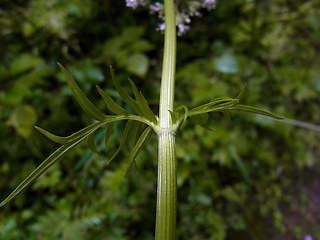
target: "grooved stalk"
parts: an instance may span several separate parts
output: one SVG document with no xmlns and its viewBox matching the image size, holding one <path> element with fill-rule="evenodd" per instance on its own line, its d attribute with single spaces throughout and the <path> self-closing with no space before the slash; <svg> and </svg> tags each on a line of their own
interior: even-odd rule
<svg viewBox="0 0 320 240">
<path fill-rule="evenodd" d="M 175 6 L 173 0 L 164 0 L 165 14 L 165 28 L 164 51 L 162 73 L 160 96 L 159 119 L 161 128 L 170 128 L 172 125 L 171 119 L 169 111 L 173 111 L 174 93 L 174 86 L 176 62 L 176 36 L 175 13 Z"/>
<path fill-rule="evenodd" d="M 156 223 L 155 240 L 174 240 L 176 237 L 176 213 L 177 191 L 176 169 L 175 146 L 175 135 L 172 121 L 169 110 L 173 111 L 174 93 L 174 86 L 176 62 L 176 36 L 175 13 L 175 7 L 174 0 L 164 0 L 165 14 L 165 37 L 163 63 L 161 84 L 159 114 L 159 126 L 158 139 L 159 143 L 158 164 L 157 202 L 156 213 Z"/>
<path fill-rule="evenodd" d="M 170 132 L 164 132 L 159 135 L 159 148 L 158 171 L 158 181 L 157 204 L 156 233 L 155 240 L 171 240 L 175 239 L 176 225 L 176 201 L 177 197 L 176 170 L 175 145 L 175 135 Z"/>
</svg>

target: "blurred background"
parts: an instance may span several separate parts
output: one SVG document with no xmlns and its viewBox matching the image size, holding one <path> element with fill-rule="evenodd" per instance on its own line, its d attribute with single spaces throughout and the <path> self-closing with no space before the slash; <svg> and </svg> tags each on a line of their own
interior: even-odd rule
<svg viewBox="0 0 320 240">
<path fill-rule="evenodd" d="M 220 0 L 212 11 L 202 10 L 202 17 L 193 17 L 188 32 L 178 38 L 178 44 L 175 103 L 194 107 L 220 96 L 236 97 L 245 82 L 249 85 L 242 103 L 265 109 L 294 120 L 290 124 L 246 113 L 234 113 L 229 120 L 219 113 L 212 114 L 208 126 L 212 128 L 213 133 L 188 121 L 177 135 L 178 183 L 178 239 L 243 240 L 302 240 L 320 239 L 320 134 L 317 127 L 305 128 L 295 125 L 303 123 L 320 124 L 320 4 L 318 0 L 299 1 L 289 0 L 260 1 L 248 0 Z M 95 88 L 97 84 L 111 95 L 118 103 L 123 105 L 110 80 L 109 65 L 112 65 L 123 87 L 131 91 L 127 79 L 130 76 L 149 101 L 154 112 L 158 111 L 159 92 L 163 49 L 163 35 L 156 29 L 161 21 L 146 8 L 127 8 L 124 1 L 95 0 L 0 0 L 0 201 L 4 198 L 58 146 L 33 129 L 35 125 L 62 136 L 66 136 L 93 122 L 76 104 L 56 62 L 61 62 L 72 74 L 83 91 L 102 111 L 106 108 Z M 14 200 L 0 210 L 0 240 L 12 240 L 153 239 L 155 220 L 157 155 L 157 142 L 154 136 L 137 157 L 137 170 L 124 177 L 127 165 L 128 148 L 107 168 L 103 168 L 106 159 L 91 152 L 84 144 L 77 148 Z M 107 153 L 113 153 L 120 142 L 124 123 L 116 123 Z M 99 147 L 103 150 L 103 130 L 95 136 Z"/>
</svg>

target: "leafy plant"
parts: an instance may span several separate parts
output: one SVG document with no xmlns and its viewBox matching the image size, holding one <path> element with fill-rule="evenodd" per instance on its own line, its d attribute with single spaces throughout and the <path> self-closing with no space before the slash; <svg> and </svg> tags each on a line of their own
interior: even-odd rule
<svg viewBox="0 0 320 240">
<path fill-rule="evenodd" d="M 0 205 L 1 207 L 17 195 L 54 164 L 60 161 L 65 155 L 82 142 L 86 141 L 89 148 L 95 153 L 100 154 L 94 142 L 94 137 L 97 130 L 107 124 L 104 141 L 107 145 L 113 126 L 114 121 L 127 120 L 127 122 L 119 148 L 114 154 L 106 163 L 110 163 L 119 153 L 129 138 L 133 141 L 133 147 L 128 160 L 128 171 L 134 164 L 137 155 L 145 143 L 153 132 L 157 133 L 159 140 L 158 181 L 158 195 L 156 229 L 156 239 L 174 239 L 176 234 L 175 232 L 176 224 L 176 182 L 175 151 L 175 134 L 187 118 L 191 119 L 202 126 L 207 128 L 206 124 L 209 118 L 209 113 L 216 112 L 223 112 L 227 117 L 230 111 L 240 111 L 254 113 L 280 119 L 282 118 L 267 111 L 257 108 L 240 104 L 241 97 L 243 92 L 236 98 L 223 97 L 212 99 L 209 103 L 190 109 L 184 105 L 182 105 L 173 111 L 173 95 L 175 72 L 176 35 L 175 22 L 175 9 L 173 0 L 165 0 L 165 7 L 166 26 L 165 39 L 165 51 L 164 53 L 159 116 L 155 115 L 152 111 L 144 96 L 138 90 L 133 81 L 128 79 L 134 94 L 134 98 L 127 94 L 117 80 L 111 67 L 111 78 L 114 85 L 121 98 L 131 109 L 134 113 L 131 113 L 119 105 L 108 95 L 101 88 L 97 87 L 99 93 L 106 104 L 107 108 L 115 115 L 106 115 L 96 108 L 92 102 L 88 99 L 64 67 L 60 63 L 59 65 L 78 103 L 86 114 L 97 121 L 91 125 L 69 136 L 65 137 L 58 136 L 51 133 L 38 127 L 37 130 L 53 141 L 62 145 L 59 149 L 52 154 L 17 187 Z M 141 122 L 145 125 L 143 131 L 139 130 Z M 242 174 L 246 175 L 244 169 Z"/>
</svg>

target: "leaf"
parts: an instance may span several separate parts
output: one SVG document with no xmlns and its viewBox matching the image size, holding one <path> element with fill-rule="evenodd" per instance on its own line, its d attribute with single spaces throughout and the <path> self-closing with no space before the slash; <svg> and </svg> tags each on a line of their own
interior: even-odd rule
<svg viewBox="0 0 320 240">
<path fill-rule="evenodd" d="M 123 119 L 108 118 L 110 119 L 106 119 L 102 122 L 97 122 L 88 126 L 69 136 L 65 137 L 61 137 L 53 134 L 39 127 L 35 126 L 36 129 L 41 133 L 51 140 L 57 143 L 62 144 L 68 144 L 73 141 L 84 136 L 85 135 L 89 134 L 92 130 L 97 128 L 109 122 L 112 122 L 117 120 L 121 120 Z"/>
<path fill-rule="evenodd" d="M 139 134 L 141 134 L 142 128 L 145 124 L 140 122 L 134 121 L 133 123 L 131 137 L 131 147 L 134 147 L 138 139 Z"/>
<path fill-rule="evenodd" d="M 98 86 L 96 86 L 100 95 L 101 95 L 103 99 L 109 110 L 115 114 L 123 115 L 127 115 L 129 113 L 119 105 L 109 96 Z"/>
<path fill-rule="evenodd" d="M 214 100 L 208 103 L 192 109 L 192 110 L 189 111 L 189 115 L 191 116 L 215 111 L 220 111 L 228 109 L 233 106 L 239 103 L 239 101 L 238 99 L 234 99 L 227 97 L 223 97 L 215 99 Z"/>
<path fill-rule="evenodd" d="M 131 107 L 134 112 L 139 115 L 141 115 L 140 109 L 139 109 L 138 105 L 134 99 L 133 99 L 126 93 L 117 80 L 113 70 L 111 66 L 110 65 L 110 69 L 113 83 L 115 86 L 117 90 L 123 101 L 127 103 L 127 105 Z"/>
<path fill-rule="evenodd" d="M 241 91 L 237 97 L 236 98 L 236 99 L 241 100 L 244 94 L 246 93 L 247 89 L 247 83 L 245 83 L 244 82 L 243 87 Z"/>
<path fill-rule="evenodd" d="M 91 117 L 97 120 L 101 120 L 105 119 L 105 115 L 100 112 L 85 95 L 81 90 L 74 80 L 73 78 L 67 70 L 59 63 L 57 63 L 60 68 L 62 71 L 65 77 L 67 82 L 71 89 L 73 93 L 75 98 L 80 105 L 84 112 L 88 114 Z"/>
<path fill-rule="evenodd" d="M 127 175 L 133 164 L 135 160 L 137 155 L 143 146 L 146 141 L 150 137 L 152 133 L 152 129 L 151 127 L 147 127 L 143 132 L 138 140 L 136 144 L 133 148 L 130 154 L 129 159 L 129 164 L 126 175 Z"/>
<path fill-rule="evenodd" d="M 226 110 L 225 111 L 221 111 L 228 122 L 229 120 L 230 122 L 231 117 L 230 119 L 230 111 Z"/>
<path fill-rule="evenodd" d="M 128 121 L 124 130 L 123 135 L 121 140 L 120 145 L 117 150 L 112 157 L 108 160 L 107 165 L 110 164 L 110 163 L 120 152 L 124 146 L 127 140 L 128 136 L 130 133 L 131 127 L 133 122 L 132 120 L 128 120 Z"/>
<path fill-rule="evenodd" d="M 133 90 L 136 100 L 138 104 L 138 106 L 141 112 L 146 118 L 152 122 L 156 123 L 157 120 L 156 119 L 154 114 L 150 108 L 146 100 L 140 91 L 140 94 L 136 86 L 130 78 L 129 77 L 129 82 Z"/>
<path fill-rule="evenodd" d="M 147 101 L 141 92 L 140 91 L 141 103 L 143 107 L 144 105 L 144 109 L 147 113 L 147 116 L 150 121 L 154 123 L 157 123 L 157 119 L 156 119 L 155 115 L 151 109 Z"/>
<path fill-rule="evenodd" d="M 104 139 L 105 148 L 107 148 L 108 143 L 113 129 L 114 123 L 109 123 L 107 126 L 105 134 Z"/>
<path fill-rule="evenodd" d="M 254 113 L 258 114 L 263 115 L 277 119 L 284 119 L 283 117 L 279 116 L 268 111 L 267 111 L 257 108 L 245 105 L 241 105 L 239 104 L 235 106 L 233 106 L 228 110 L 236 110 L 246 112 Z"/>
<path fill-rule="evenodd" d="M 170 110 L 171 117 L 173 121 L 176 126 L 175 125 L 177 131 L 178 130 L 187 118 L 189 115 L 189 110 L 185 105 L 181 105 L 172 113 Z M 183 109 L 183 113 L 182 111 Z"/>
<path fill-rule="evenodd" d="M 52 154 L 37 168 L 10 194 L 2 203 L 1 201 L 0 207 L 4 206 L 7 203 L 12 199 L 17 196 L 20 192 L 28 186 L 36 179 L 40 176 L 49 168 L 56 163 L 61 160 L 64 155 L 80 143 L 86 138 L 82 137 L 71 143 L 62 146 Z"/>
<path fill-rule="evenodd" d="M 184 105 L 182 105 L 178 107 L 175 111 L 175 117 L 176 119 L 180 119 L 183 115 L 184 120 L 188 117 L 189 113 L 189 109 Z M 183 109 L 184 111 L 184 112 L 182 115 L 181 112 Z"/>
<path fill-rule="evenodd" d="M 95 132 L 97 129 L 93 131 L 89 134 L 88 134 L 86 139 L 88 147 L 89 147 L 91 151 L 97 153 L 98 155 L 102 155 L 101 154 L 98 150 L 94 142 L 94 141 Z"/>
<path fill-rule="evenodd" d="M 174 112 L 173 112 L 170 110 L 168 110 L 170 114 L 172 122 L 175 123 L 176 123 L 177 120 L 175 115 Z"/>
<path fill-rule="evenodd" d="M 35 129 L 39 131 L 40 133 L 44 135 L 48 138 L 54 142 L 58 143 L 64 145 L 62 144 L 67 144 L 69 141 L 68 142 L 67 137 L 63 137 L 55 135 L 37 126 L 35 126 Z"/>
<path fill-rule="evenodd" d="M 84 140 L 91 133 L 95 131 L 103 125 L 108 123 L 112 124 L 114 121 L 127 119 L 124 117 L 111 117 L 103 121 L 95 123 L 75 133 L 68 137 L 59 137 L 52 134 L 42 129 L 38 128 L 37 129 L 46 136 L 53 140 L 57 140 L 56 137 L 58 137 L 58 142 L 62 139 L 66 143 L 53 153 L 37 168 L 9 195 L 4 201 L 0 203 L 0 208 L 16 196 L 25 188 L 30 185 L 33 181 L 43 174 L 46 170 L 59 161 L 60 161 L 63 156 L 72 149 Z M 124 135 L 128 135 L 129 127 L 126 127 Z M 133 120 L 128 120 L 131 121 Z"/>
<path fill-rule="evenodd" d="M 206 124 L 209 118 L 209 114 L 207 113 L 204 113 L 200 114 L 191 116 L 191 118 L 195 123 L 200 125 L 202 127 L 211 131 L 213 131 L 213 129 L 209 128 Z"/>
</svg>

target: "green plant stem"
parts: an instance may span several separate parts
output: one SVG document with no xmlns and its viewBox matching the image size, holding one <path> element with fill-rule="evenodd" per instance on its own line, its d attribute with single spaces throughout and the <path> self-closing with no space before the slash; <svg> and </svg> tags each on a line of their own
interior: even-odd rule
<svg viewBox="0 0 320 240">
<path fill-rule="evenodd" d="M 160 94 L 160 98 L 159 119 L 161 128 L 168 128 L 172 127 L 172 123 L 169 111 L 173 111 L 174 93 L 174 82 L 175 78 L 176 58 L 176 36 L 175 15 L 175 11 L 174 0 L 164 0 L 165 12 L 165 31 L 164 52 L 162 72 L 161 87 Z"/>
<path fill-rule="evenodd" d="M 174 0 L 164 0 L 165 14 L 165 35 L 164 52 L 161 84 L 159 114 L 159 124 L 158 139 L 159 143 L 158 164 L 157 200 L 156 217 L 156 223 L 155 240 L 174 240 L 176 237 L 176 218 L 177 186 L 176 169 L 175 146 L 175 133 L 170 113 L 173 109 L 174 95 L 174 86 L 176 62 L 176 36 L 175 13 L 175 9 Z"/>
<path fill-rule="evenodd" d="M 156 223 L 156 227 L 155 240 L 175 240 L 176 224 L 176 200 L 177 196 L 176 175 L 176 161 L 174 149 L 175 147 L 175 136 L 170 132 L 163 132 L 159 137 L 159 143 L 158 174 L 157 204 Z"/>
</svg>

